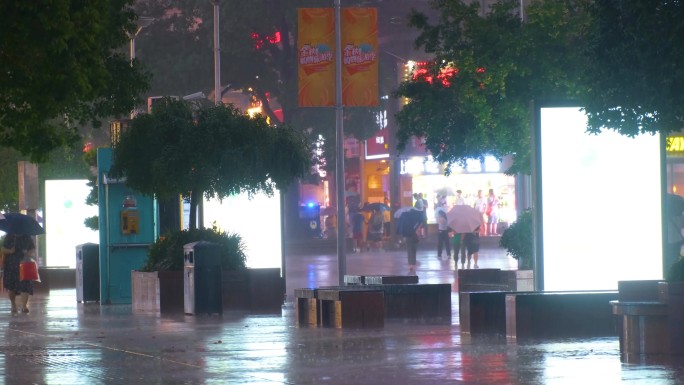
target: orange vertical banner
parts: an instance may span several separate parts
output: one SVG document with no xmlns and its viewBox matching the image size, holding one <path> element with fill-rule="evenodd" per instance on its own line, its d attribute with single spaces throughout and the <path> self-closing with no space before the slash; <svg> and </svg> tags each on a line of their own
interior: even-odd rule
<svg viewBox="0 0 684 385">
<path fill-rule="evenodd" d="M 298 102 L 300 107 L 322 107 L 335 105 L 335 64 L 334 51 L 335 47 L 334 10 L 330 8 L 299 8 L 298 13 L 298 38 L 297 42 L 298 54 Z"/>
<path fill-rule="evenodd" d="M 379 106 L 378 85 L 378 41 L 377 8 L 341 8 L 342 79 L 343 91 L 343 105 L 351 107 L 358 106 Z"/>
</svg>

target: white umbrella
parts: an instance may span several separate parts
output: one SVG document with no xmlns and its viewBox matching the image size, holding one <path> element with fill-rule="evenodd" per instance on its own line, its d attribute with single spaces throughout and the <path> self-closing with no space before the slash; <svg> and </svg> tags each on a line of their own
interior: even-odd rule
<svg viewBox="0 0 684 385">
<path fill-rule="evenodd" d="M 452 228 L 457 233 L 469 233 L 474 232 L 476 228 L 482 224 L 482 214 L 476 209 L 467 205 L 456 205 L 447 212 L 447 220 L 448 226 Z"/>
</svg>

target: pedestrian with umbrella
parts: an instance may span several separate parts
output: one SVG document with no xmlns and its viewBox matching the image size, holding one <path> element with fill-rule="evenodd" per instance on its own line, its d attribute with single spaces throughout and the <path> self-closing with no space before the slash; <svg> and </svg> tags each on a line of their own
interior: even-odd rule
<svg viewBox="0 0 684 385">
<path fill-rule="evenodd" d="M 0 230 L 7 232 L 2 246 L 3 264 L 3 286 L 8 292 L 8 297 L 11 303 L 11 310 L 13 314 L 18 312 L 29 313 L 28 304 L 29 296 L 33 294 L 33 281 L 31 276 L 22 281 L 20 271 L 22 262 L 33 262 L 37 275 L 37 267 L 34 260 L 36 251 L 35 243 L 33 239 L 34 235 L 43 234 L 44 230 L 36 220 L 30 216 L 18 213 L 5 213 L 0 221 Z"/>
<path fill-rule="evenodd" d="M 479 268 L 478 264 L 479 250 L 479 233 L 481 222 L 481 214 L 477 209 L 467 205 L 459 205 L 452 207 L 447 214 L 447 223 L 454 233 L 454 258 L 456 262 L 457 267 L 458 263 L 459 250 L 461 257 L 461 268 L 466 269 L 466 261 L 469 269 L 471 265 L 471 257 L 474 261 L 474 267 Z"/>
<path fill-rule="evenodd" d="M 29 310 L 27 306 L 30 295 L 33 295 L 33 280 L 21 280 L 20 269 L 21 263 L 28 259 L 35 257 L 35 244 L 31 236 L 27 235 L 23 235 L 7 234 L 3 243 L 2 249 L 3 257 L 3 286 L 8 292 L 8 297 L 11 303 L 11 312 L 14 314 L 20 311 L 27 314 Z"/>
</svg>

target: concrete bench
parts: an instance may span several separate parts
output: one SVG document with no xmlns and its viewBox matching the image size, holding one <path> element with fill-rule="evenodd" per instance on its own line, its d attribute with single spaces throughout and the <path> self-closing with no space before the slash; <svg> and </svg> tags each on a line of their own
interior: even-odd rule
<svg viewBox="0 0 684 385">
<path fill-rule="evenodd" d="M 619 300 L 610 302 L 612 312 L 616 317 L 616 323 L 619 334 L 621 355 L 629 363 L 635 356 L 637 362 L 641 355 L 660 354 L 684 355 L 684 282 L 666 282 L 657 280 L 618 281 L 619 295 Z"/>
<path fill-rule="evenodd" d="M 633 354 L 661 354 L 666 353 L 668 349 L 667 322 L 667 305 L 659 302 L 611 301 L 612 310 L 613 314 L 619 316 L 620 332 L 620 347 L 621 353 L 628 355 Z"/>
<path fill-rule="evenodd" d="M 384 292 L 385 304 L 385 318 L 389 320 L 397 320 L 427 323 L 447 324 L 451 323 L 451 284 L 387 284 L 385 285 L 372 285 L 332 287 L 333 288 L 351 290 L 380 290 Z"/>
<path fill-rule="evenodd" d="M 384 292 L 384 318 L 390 320 L 400 320 L 406 322 L 415 322 L 445 324 L 451 324 L 451 284 L 387 284 L 383 285 L 355 285 L 322 287 L 315 289 L 295 289 L 295 297 L 297 309 L 297 319 L 300 325 L 313 325 L 312 310 L 315 306 L 320 314 L 320 290 L 358 291 L 369 290 L 380 291 Z M 322 321 L 318 318 L 316 323 L 320 325 Z"/>
<path fill-rule="evenodd" d="M 317 292 L 321 326 L 331 326 L 337 328 L 380 328 L 384 327 L 384 293 L 379 290 L 355 290 L 333 289 L 318 289 Z"/>
<path fill-rule="evenodd" d="M 345 285 L 373 285 L 396 284 L 416 284 L 420 281 L 417 275 L 408 275 L 404 276 L 398 275 L 369 275 L 365 276 L 361 275 L 345 275 L 344 278 Z"/>
<path fill-rule="evenodd" d="M 471 334 L 494 334 L 505 335 L 506 331 L 506 323 L 505 300 L 506 294 L 511 293 L 506 291 L 485 291 L 481 292 L 459 292 L 459 323 L 461 332 Z"/>
<path fill-rule="evenodd" d="M 295 289 L 295 302 L 296 324 L 298 327 L 305 326 L 316 327 L 320 324 L 317 295 L 317 289 L 313 288 L 301 288 L 299 289 Z"/>
<path fill-rule="evenodd" d="M 506 293 L 505 297 L 506 317 L 506 336 L 511 338 L 528 337 L 609 336 L 616 335 L 613 316 L 609 302 L 618 297 L 618 291 L 579 291 L 575 292 L 526 292 Z"/>
<path fill-rule="evenodd" d="M 458 292 L 510 291 L 534 291 L 534 278 L 533 271 L 529 270 L 512 270 L 490 269 L 460 269 L 458 272 Z"/>
</svg>

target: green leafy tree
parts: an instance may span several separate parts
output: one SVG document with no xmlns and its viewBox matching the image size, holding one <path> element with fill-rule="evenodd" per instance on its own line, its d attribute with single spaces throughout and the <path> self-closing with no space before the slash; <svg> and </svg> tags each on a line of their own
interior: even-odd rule
<svg viewBox="0 0 684 385">
<path fill-rule="evenodd" d="M 604 0 L 592 2 L 590 10 L 594 20 L 587 32 L 585 53 L 589 59 L 585 76 L 589 85 L 587 95 L 583 100 L 589 120 L 589 131 L 596 132 L 605 127 L 614 129 L 624 135 L 632 136 L 643 133 L 679 131 L 684 125 L 684 70 L 681 65 L 684 60 L 684 5 L 681 1 L 661 0 L 642 1 L 638 0 Z"/>
<path fill-rule="evenodd" d="M 5 1 L 0 4 L 0 146 L 13 148 L 37 162 L 46 160 L 50 151 L 61 146 L 75 143 L 79 137 L 77 125 L 88 123 L 97 126 L 102 118 L 129 112 L 138 101 L 138 95 L 147 88 L 148 76 L 136 60 L 131 66 L 126 52 L 121 50 L 129 41 L 127 33 L 134 30 L 135 15 L 132 8 L 133 0 L 117 0 L 97 2 L 76 2 L 68 0 L 36 3 L 28 1 L 19 2 Z"/>
<path fill-rule="evenodd" d="M 439 19 L 433 25 L 424 14 L 415 12 L 410 23 L 420 31 L 416 44 L 435 57 L 434 63 L 427 73 L 401 85 L 397 93 L 412 100 L 398 116 L 401 127 L 398 137 L 402 146 L 411 135 L 425 137 L 427 147 L 439 161 L 450 164 L 489 154 L 500 156 L 513 153 L 517 159 L 510 172 L 529 171 L 529 122 L 531 100 L 572 99 L 582 106 L 588 118 L 587 133 L 596 133 L 609 128 L 629 137 L 645 133 L 681 131 L 684 121 L 684 71 L 680 69 L 684 54 L 684 3 L 670 0 L 612 0 L 600 1 L 578 0 L 541 0 L 530 2 L 525 10 L 525 21 L 521 20 L 518 1 L 503 0 L 498 2 L 483 17 L 478 4 L 467 4 L 463 1 L 435 0 L 431 4 L 439 13 Z M 436 78 L 446 69 L 459 70 L 451 75 L 440 75 L 449 82 L 427 81 L 429 77 Z"/>
<path fill-rule="evenodd" d="M 294 179 L 309 173 L 311 152 L 303 135 L 286 126 L 270 127 L 262 116 L 251 118 L 231 105 L 202 108 L 195 112 L 187 102 L 167 99 L 147 115 L 142 115 L 134 119 L 130 128 L 122 134 L 120 141 L 114 149 L 113 175 L 125 176 L 127 185 L 145 194 L 155 195 L 163 199 L 181 194 L 191 201 L 190 229 L 196 228 L 195 222 L 197 205 L 202 197 L 221 198 L 244 192 L 251 194 L 262 192 L 271 195 L 275 188 L 285 190 Z"/>
<path fill-rule="evenodd" d="M 541 98 L 577 98 L 583 89 L 579 80 L 584 59 L 575 47 L 583 38 L 589 21 L 584 0 L 544 1 L 531 2 L 526 9 L 527 18 L 524 23 L 520 20 L 519 1 L 505 0 L 494 4 L 486 15 L 481 15 L 478 3 L 466 3 L 462 1 L 434 0 L 431 4 L 439 13 L 439 20 L 433 25 L 424 13 L 413 12 L 409 23 L 421 32 L 415 44 L 434 56 L 433 62 L 414 78 L 402 83 L 396 95 L 409 98 L 410 103 L 402 108 L 397 117 L 400 127 L 397 135 L 400 148 L 404 147 L 411 136 L 424 137 L 427 148 L 439 162 L 450 164 L 464 164 L 468 158 L 481 158 L 486 155 L 502 156 L 510 154 L 515 155 L 514 167 L 507 172 L 529 172 L 530 138 L 529 130 L 530 101 Z"/>
</svg>

